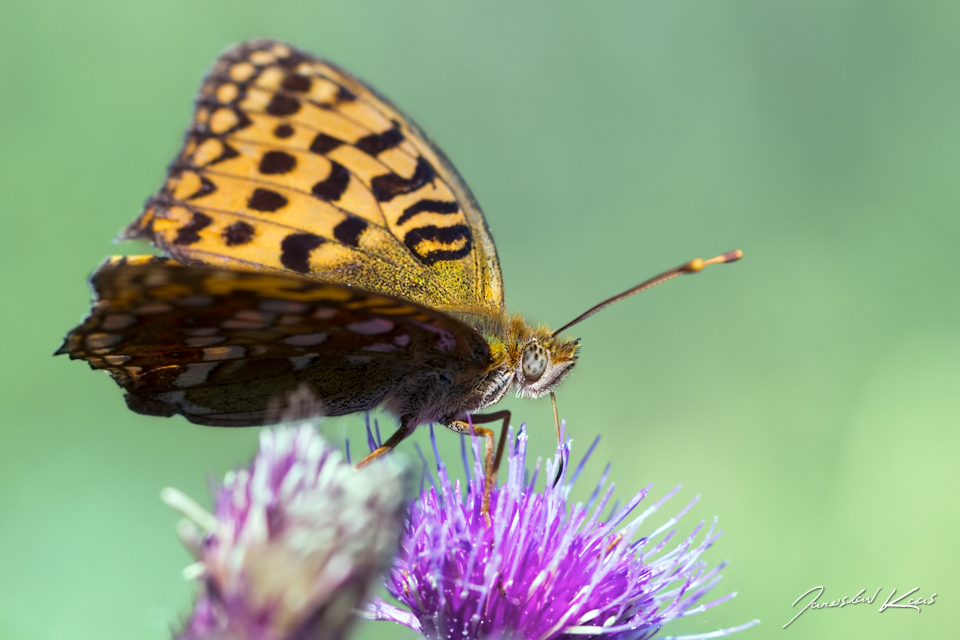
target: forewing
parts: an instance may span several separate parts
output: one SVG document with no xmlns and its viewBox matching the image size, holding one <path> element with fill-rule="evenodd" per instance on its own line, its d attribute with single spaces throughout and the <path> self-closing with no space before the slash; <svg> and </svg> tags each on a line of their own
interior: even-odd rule
<svg viewBox="0 0 960 640">
<path fill-rule="evenodd" d="M 341 285 L 287 275 L 245 272 L 206 266 L 184 266 L 165 258 L 142 257 L 116 257 L 103 264 L 91 278 L 96 300 L 89 316 L 67 336 L 59 352 L 88 361 L 92 368 L 107 370 L 126 391 L 129 406 L 138 412 L 154 415 L 181 414 L 196 423 L 235 426 L 262 424 L 277 419 L 276 406 L 302 385 L 310 389 L 327 415 L 340 415 L 375 408 L 413 372 L 473 370 L 482 371 L 491 360 L 488 345 L 476 331 L 446 314 L 406 301 Z"/>
<path fill-rule="evenodd" d="M 449 161 L 406 116 L 359 80 L 327 62 L 276 41 L 250 41 L 222 54 L 200 88 L 192 127 L 163 187 L 147 204 L 142 215 L 125 231 L 125 238 L 148 238 L 178 261 L 249 270 L 291 272 L 411 300 L 436 309 L 501 313 L 503 308 L 503 287 L 495 249 L 478 204 Z"/>
</svg>

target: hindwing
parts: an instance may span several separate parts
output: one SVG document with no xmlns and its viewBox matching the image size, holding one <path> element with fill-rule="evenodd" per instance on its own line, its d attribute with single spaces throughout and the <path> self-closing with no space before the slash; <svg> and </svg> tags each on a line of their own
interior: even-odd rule
<svg viewBox="0 0 960 640">
<path fill-rule="evenodd" d="M 199 424 L 238 426 L 262 424 L 271 419 L 272 404 L 304 385 L 318 398 L 326 415 L 339 415 L 376 408 L 409 376 L 432 370 L 450 375 L 484 371 L 491 359 L 488 343 L 475 330 L 451 316 L 408 301 L 341 285 L 289 275 L 230 270 L 209 266 L 185 266 L 165 258 L 136 256 L 111 258 L 96 271 L 91 281 L 96 298 L 91 314 L 67 336 L 59 352 L 109 372 L 126 391 L 130 408 L 151 415 L 181 414 Z"/>
</svg>

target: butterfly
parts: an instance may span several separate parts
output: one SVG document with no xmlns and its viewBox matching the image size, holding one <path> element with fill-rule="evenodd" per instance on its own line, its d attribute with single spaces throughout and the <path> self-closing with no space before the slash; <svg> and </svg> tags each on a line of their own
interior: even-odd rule
<svg viewBox="0 0 960 640">
<path fill-rule="evenodd" d="M 477 201 L 446 157 L 412 121 L 369 86 L 332 64 L 281 42 L 258 40 L 240 44 L 221 55 L 202 84 L 182 151 L 169 167 L 166 181 L 120 238 L 149 240 L 166 256 L 134 256 L 109 258 L 90 278 L 95 298 L 90 315 L 68 334 L 59 352 L 108 372 L 126 393 L 127 406 L 138 413 L 161 416 L 181 415 L 193 423 L 221 426 L 261 425 L 278 419 L 276 404 L 303 386 L 314 394 L 318 413 L 335 416 L 383 407 L 399 419 L 398 430 L 360 464 L 365 464 L 393 448 L 423 423 L 441 423 L 458 432 L 486 437 L 487 494 L 482 505 L 486 515 L 510 412 L 476 414 L 513 391 L 528 398 L 551 394 L 576 364 L 580 341 L 559 334 L 609 304 L 678 275 L 740 258 L 740 251 L 681 265 L 599 304 L 556 331 L 530 325 L 519 316 L 506 314 L 501 273 L 494 244 Z M 495 454 L 493 431 L 477 425 L 500 421 L 504 424 Z"/>
</svg>

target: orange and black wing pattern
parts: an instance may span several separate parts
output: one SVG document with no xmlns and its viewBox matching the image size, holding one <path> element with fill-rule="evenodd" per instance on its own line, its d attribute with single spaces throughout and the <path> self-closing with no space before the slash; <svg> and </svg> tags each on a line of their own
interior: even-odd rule
<svg viewBox="0 0 960 640">
<path fill-rule="evenodd" d="M 503 286 L 495 249 L 478 204 L 451 164 L 415 124 L 365 84 L 332 64 L 279 42 L 252 41 L 233 47 L 219 58 L 201 86 L 191 128 L 161 190 L 149 200 L 142 215 L 124 232 L 125 239 L 147 238 L 179 262 L 261 272 L 288 273 L 403 298 L 434 309 L 500 315 L 503 310 Z"/>
</svg>

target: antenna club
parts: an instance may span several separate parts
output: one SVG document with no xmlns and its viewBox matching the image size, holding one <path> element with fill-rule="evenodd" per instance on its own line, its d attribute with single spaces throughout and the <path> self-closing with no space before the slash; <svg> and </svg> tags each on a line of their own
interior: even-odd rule
<svg viewBox="0 0 960 640">
<path fill-rule="evenodd" d="M 706 266 L 707 262 L 700 258 L 696 258 L 687 263 L 683 268 L 683 272 L 697 272 L 701 270 Z"/>
<path fill-rule="evenodd" d="M 734 262 L 741 259 L 743 256 L 743 251 L 738 249 L 727 253 L 723 254 L 724 262 L 728 263 L 730 262 Z"/>
<path fill-rule="evenodd" d="M 720 255 L 703 262 L 704 265 L 711 264 L 723 264 L 737 261 L 743 257 L 743 252 L 738 249 Z"/>
</svg>

